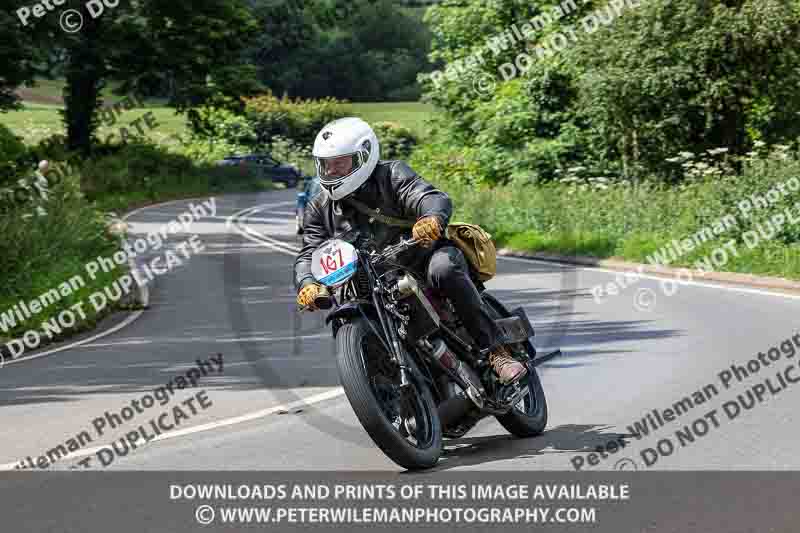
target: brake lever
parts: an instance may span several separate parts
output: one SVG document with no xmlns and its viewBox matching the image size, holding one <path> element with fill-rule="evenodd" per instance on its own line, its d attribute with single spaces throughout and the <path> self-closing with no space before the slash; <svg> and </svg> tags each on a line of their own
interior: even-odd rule
<svg viewBox="0 0 800 533">
<path fill-rule="evenodd" d="M 379 257 L 383 259 L 387 259 L 392 256 L 413 246 L 420 244 L 420 241 L 416 239 L 409 239 L 407 240 L 402 240 L 398 243 L 394 245 L 389 247 L 383 252 L 379 254 Z"/>
</svg>

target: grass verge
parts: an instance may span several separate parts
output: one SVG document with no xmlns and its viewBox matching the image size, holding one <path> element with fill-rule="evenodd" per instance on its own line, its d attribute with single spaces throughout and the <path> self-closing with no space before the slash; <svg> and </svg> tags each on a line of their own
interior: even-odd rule
<svg viewBox="0 0 800 533">
<path fill-rule="evenodd" d="M 591 184 L 586 182 L 538 184 L 519 182 L 493 187 L 475 185 L 475 169 L 460 155 L 427 146 L 415 151 L 411 166 L 449 193 L 455 204 L 454 219 L 479 224 L 493 234 L 497 245 L 522 251 L 555 253 L 617 259 L 644 263 L 800 279 L 800 156 L 781 149 L 771 153 L 755 154 L 747 158 L 740 173 L 691 178 L 676 186 L 648 182 Z"/>
</svg>

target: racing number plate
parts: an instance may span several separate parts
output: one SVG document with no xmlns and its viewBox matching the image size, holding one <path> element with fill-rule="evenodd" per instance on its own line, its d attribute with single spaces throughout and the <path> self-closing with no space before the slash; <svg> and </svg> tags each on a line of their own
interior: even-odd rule
<svg viewBox="0 0 800 533">
<path fill-rule="evenodd" d="M 355 273 L 358 265 L 356 249 L 351 244 L 341 240 L 334 239 L 323 244 L 312 253 L 312 273 L 319 282 L 326 286 L 334 288 L 346 283 Z"/>
</svg>

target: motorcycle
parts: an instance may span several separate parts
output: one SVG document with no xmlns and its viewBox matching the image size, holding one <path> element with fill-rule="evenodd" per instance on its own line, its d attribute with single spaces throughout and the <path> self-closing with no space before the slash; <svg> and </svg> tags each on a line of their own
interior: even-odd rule
<svg viewBox="0 0 800 533">
<path fill-rule="evenodd" d="M 361 424 L 375 443 L 392 461 L 409 470 L 429 468 L 437 464 L 443 449 L 443 438 L 460 438 L 485 417 L 494 416 L 506 430 L 518 437 L 535 437 L 543 432 L 547 422 L 547 404 L 536 366 L 558 355 L 558 350 L 539 358 L 530 340 L 535 333 L 523 309 L 509 310 L 485 289 L 482 283 L 471 272 L 486 309 L 504 336 L 504 343 L 516 359 L 527 366 L 527 375 L 513 384 L 501 384 L 488 361 L 457 316 L 451 302 L 442 293 L 428 286 L 421 274 L 393 261 L 398 254 L 420 243 L 411 238 L 378 251 L 374 243 L 356 231 L 350 231 L 321 244 L 312 254 L 312 273 L 323 288 L 314 306 L 332 310 L 326 318 L 326 324 L 331 324 L 337 348 L 337 363 L 340 380 L 352 408 Z"/>
</svg>

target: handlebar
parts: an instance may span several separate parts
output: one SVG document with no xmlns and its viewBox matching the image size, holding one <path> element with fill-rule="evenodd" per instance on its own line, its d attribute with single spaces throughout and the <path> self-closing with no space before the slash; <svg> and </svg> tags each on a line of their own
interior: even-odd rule
<svg viewBox="0 0 800 533">
<path fill-rule="evenodd" d="M 385 248 L 384 251 L 376 255 L 374 261 L 385 260 L 392 256 L 413 246 L 420 245 L 422 242 L 416 239 L 411 239 L 405 240 L 401 239 L 399 243 Z"/>
<path fill-rule="evenodd" d="M 386 260 L 396 254 L 412 247 L 423 244 L 420 240 L 413 239 L 401 240 L 396 244 L 386 247 L 381 253 L 374 253 L 369 260 L 374 264 Z M 324 285 L 323 290 L 315 300 L 314 305 L 316 309 L 329 309 L 332 305 L 332 297 Z M 302 312 L 311 310 L 309 307 L 297 305 L 297 311 Z"/>
</svg>

